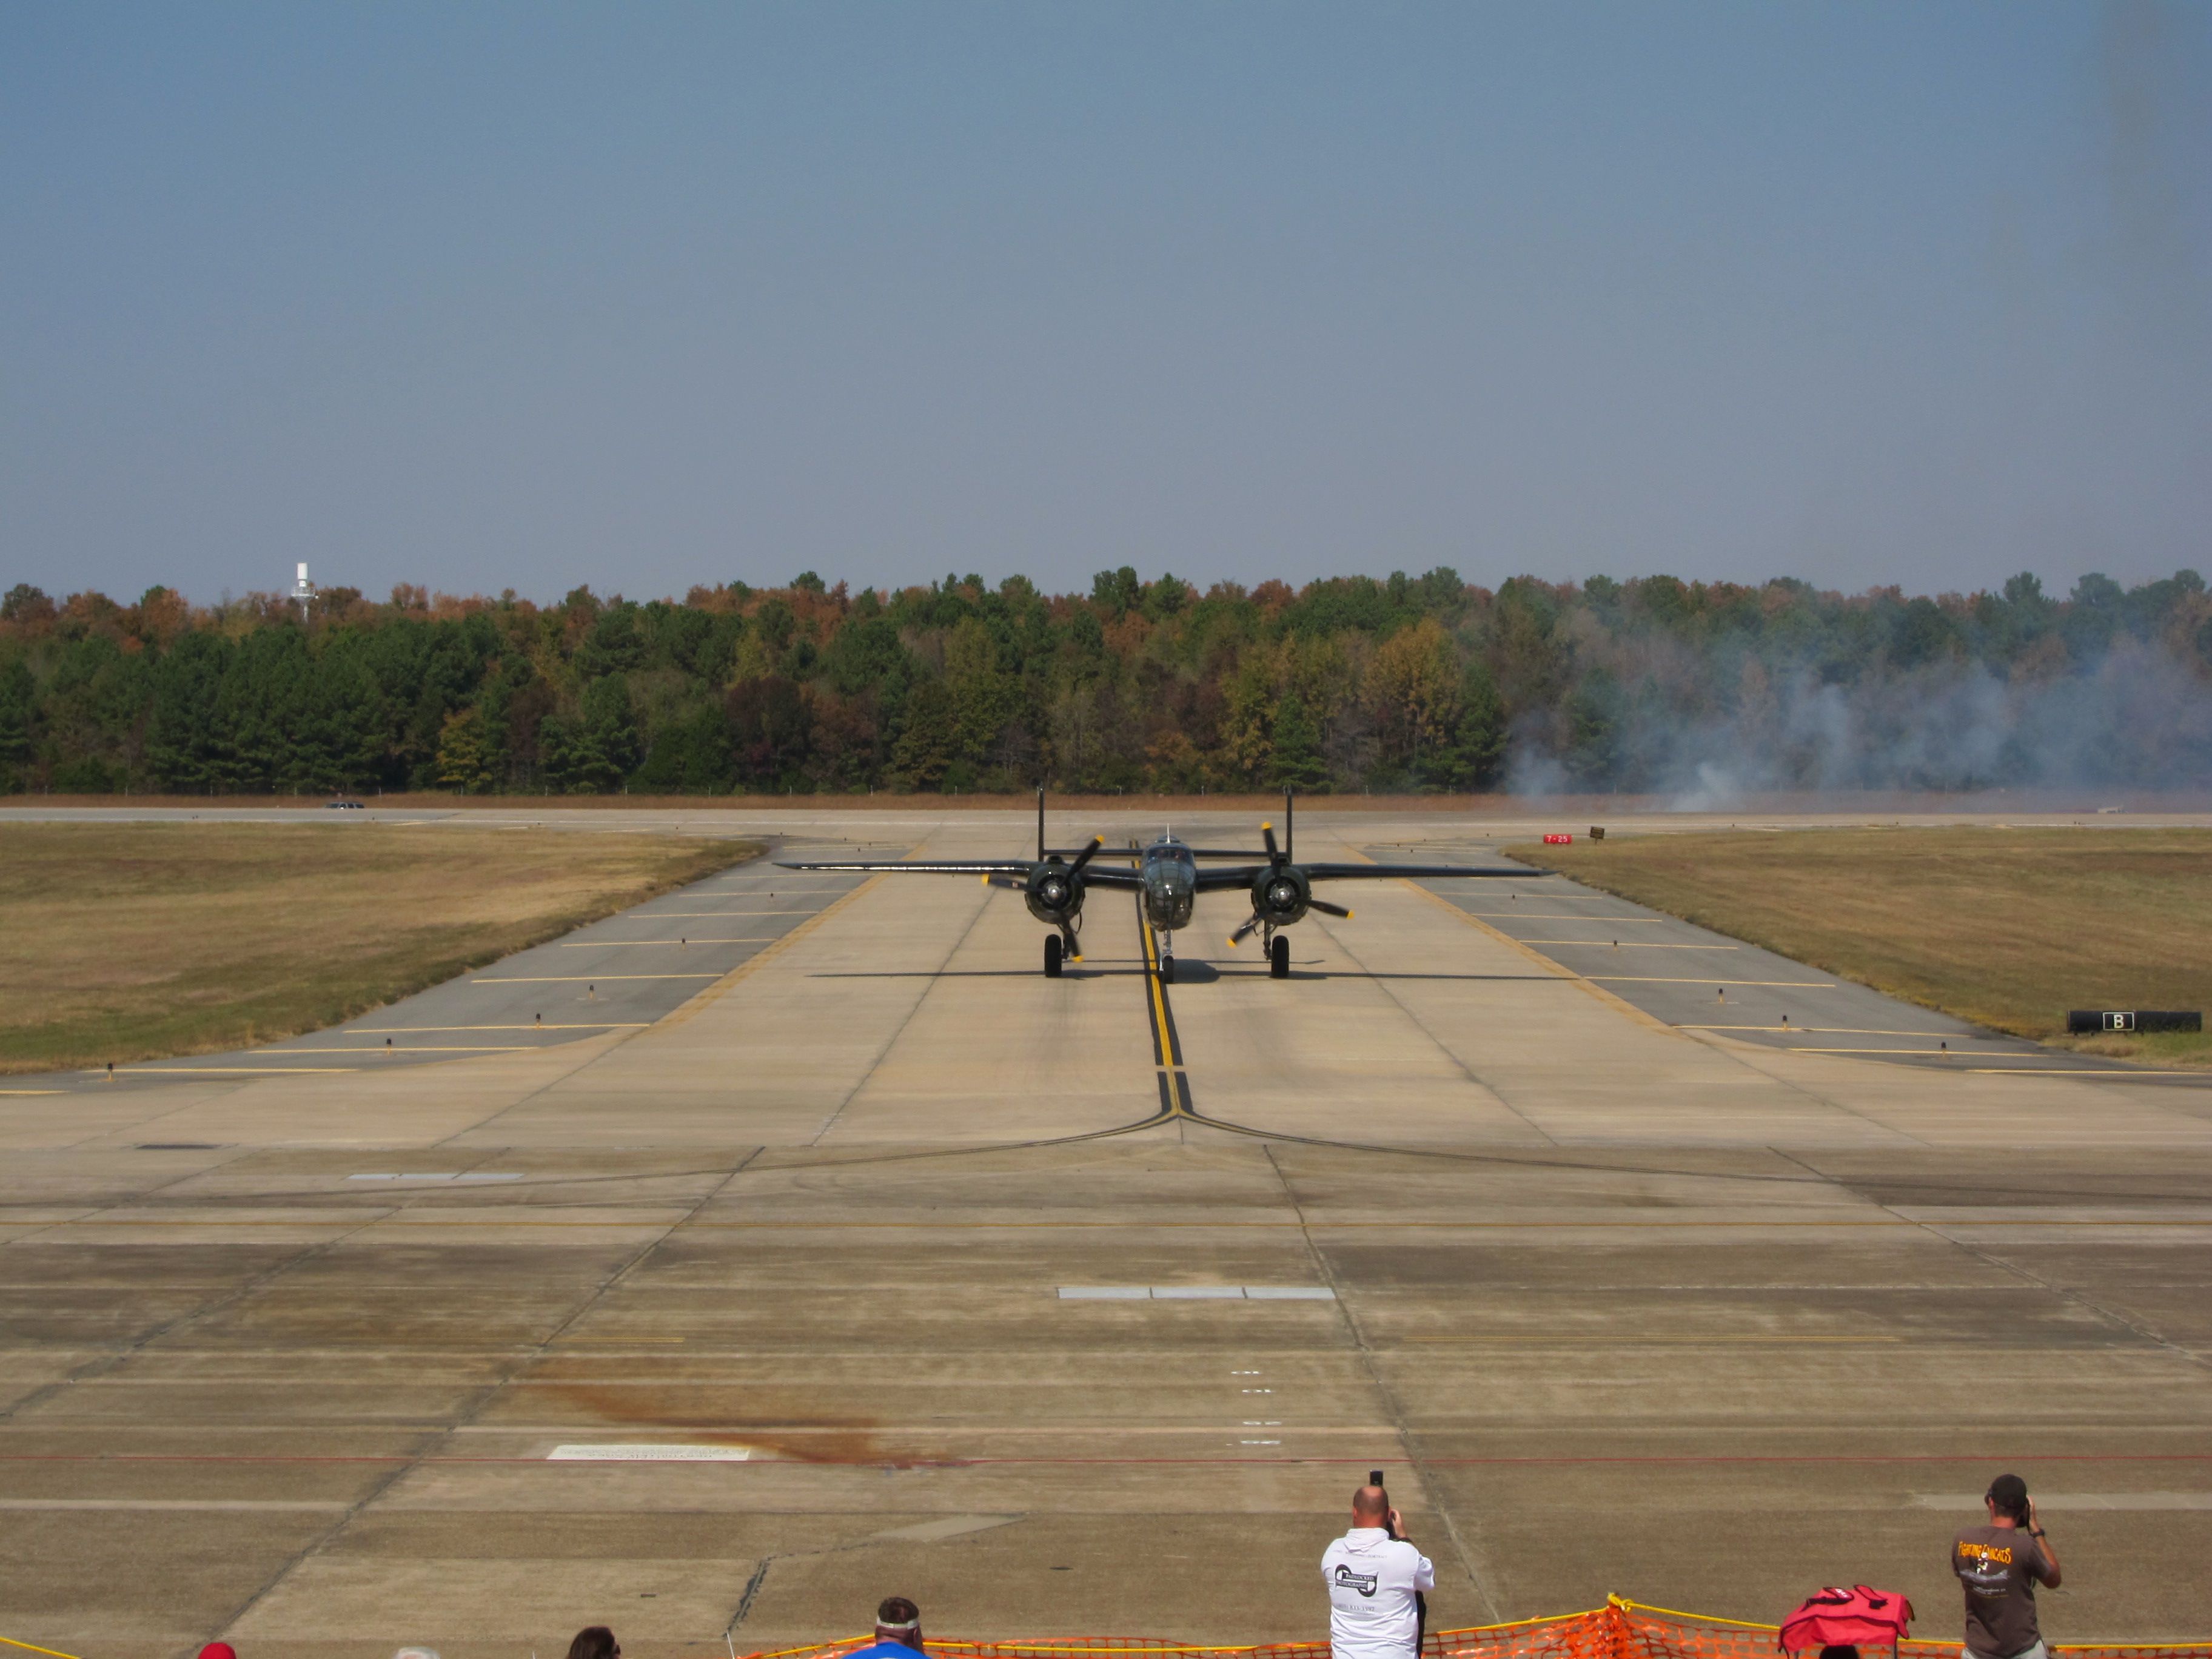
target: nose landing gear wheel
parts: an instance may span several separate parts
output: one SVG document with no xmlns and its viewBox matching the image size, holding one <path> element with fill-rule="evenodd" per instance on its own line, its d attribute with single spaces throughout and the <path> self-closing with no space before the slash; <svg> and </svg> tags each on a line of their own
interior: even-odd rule
<svg viewBox="0 0 2212 1659">
<path fill-rule="evenodd" d="M 1175 960 L 1172 956 L 1163 955 L 1159 960 L 1159 976 L 1163 983 L 1175 983 Z"/>
<path fill-rule="evenodd" d="M 1063 963 L 1063 942 L 1057 934 L 1047 935 L 1044 943 L 1043 971 L 1047 977 L 1061 977 Z"/>
<path fill-rule="evenodd" d="M 1287 939 L 1279 936 L 1271 942 L 1268 951 L 1270 976 L 1280 979 L 1289 977 L 1289 950 Z"/>
</svg>

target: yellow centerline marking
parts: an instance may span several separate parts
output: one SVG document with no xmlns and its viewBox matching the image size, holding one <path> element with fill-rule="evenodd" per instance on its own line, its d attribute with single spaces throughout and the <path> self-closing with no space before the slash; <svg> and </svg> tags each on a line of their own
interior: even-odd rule
<svg viewBox="0 0 2212 1659">
<path fill-rule="evenodd" d="M 814 910 L 807 908 L 729 912 L 655 912 L 642 910 L 630 912 L 613 920 L 637 921 L 666 919 L 743 919 L 761 915 L 805 915 L 815 914 Z"/>
<path fill-rule="evenodd" d="M 1172 1030 L 1167 1018 L 1155 944 L 1149 921 L 1143 916 L 1141 896 L 1139 900 L 1139 928 L 1148 977 L 1149 1006 L 1154 1026 L 1154 1034 L 1162 1058 L 1156 1065 L 1156 1071 L 1181 1072 L 1183 1068 Z M 1179 1111 L 1180 1099 L 1171 1099 L 1171 1107 Z"/>
</svg>

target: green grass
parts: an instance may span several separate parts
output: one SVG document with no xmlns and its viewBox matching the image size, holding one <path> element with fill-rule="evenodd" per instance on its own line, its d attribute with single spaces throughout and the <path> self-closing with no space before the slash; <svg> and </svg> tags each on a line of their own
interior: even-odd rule
<svg viewBox="0 0 2212 1659">
<path fill-rule="evenodd" d="M 629 833 L 568 832 L 465 825 L 0 824 L 0 1073 L 68 1068 L 233 1048 L 327 1026 L 760 854 L 757 843 Z"/>
<path fill-rule="evenodd" d="M 2212 830 L 2005 829 L 1966 828 L 1811 830 L 1770 833 L 1656 834 L 1503 849 L 1592 886 L 1783 954 L 1819 969 L 1996 1030 L 2087 1052 L 2167 1065 L 2212 1065 L 2212 1038 L 2203 1035 L 2066 1037 L 2069 1009 L 2212 1009 Z"/>
</svg>

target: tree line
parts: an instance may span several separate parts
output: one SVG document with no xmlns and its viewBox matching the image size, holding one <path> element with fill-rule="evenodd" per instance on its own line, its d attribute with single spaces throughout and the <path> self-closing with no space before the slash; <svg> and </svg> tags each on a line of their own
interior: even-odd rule
<svg viewBox="0 0 2212 1659">
<path fill-rule="evenodd" d="M 1307 792 L 2001 787 L 2080 780 L 2172 786 L 2212 784 L 2212 599 L 2194 571 L 2130 588 L 2093 574 L 2057 599 L 2024 573 L 1996 591 L 1910 597 L 1893 587 L 1847 596 L 1784 578 L 1754 586 L 1647 578 L 1471 586 L 1452 570 L 1207 588 L 1127 568 L 1099 574 L 1088 593 L 1048 595 L 1018 575 L 990 586 L 973 574 L 890 592 L 826 583 L 811 572 L 780 588 L 731 581 L 643 603 L 579 588 L 555 605 L 397 589 L 382 603 L 335 587 L 301 605 L 274 593 L 204 606 L 158 586 L 129 605 L 90 591 L 58 601 L 25 583 L 0 598 L 0 791 L 232 794 L 392 789 L 581 793 L 1017 790 L 1224 792 L 1296 785 Z"/>
</svg>

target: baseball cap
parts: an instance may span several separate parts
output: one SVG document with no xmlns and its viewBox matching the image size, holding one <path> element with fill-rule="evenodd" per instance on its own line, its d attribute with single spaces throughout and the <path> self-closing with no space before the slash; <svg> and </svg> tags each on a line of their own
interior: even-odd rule
<svg viewBox="0 0 2212 1659">
<path fill-rule="evenodd" d="M 204 1645 L 199 1652 L 198 1659 L 237 1659 L 235 1650 L 231 1644 L 222 1642 L 213 1642 Z"/>
</svg>

